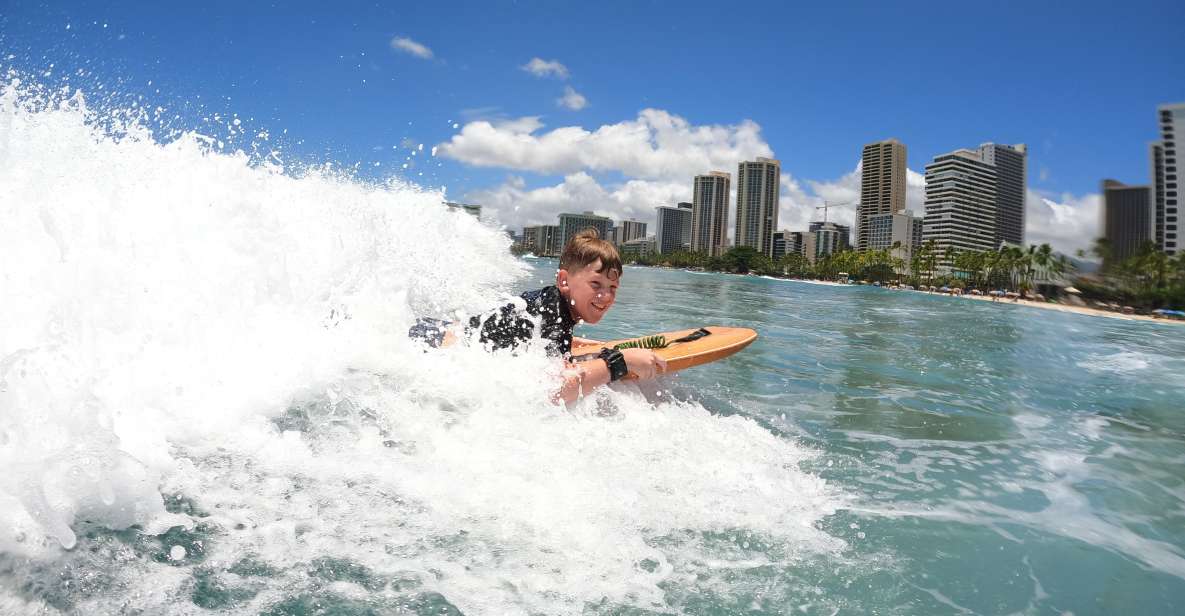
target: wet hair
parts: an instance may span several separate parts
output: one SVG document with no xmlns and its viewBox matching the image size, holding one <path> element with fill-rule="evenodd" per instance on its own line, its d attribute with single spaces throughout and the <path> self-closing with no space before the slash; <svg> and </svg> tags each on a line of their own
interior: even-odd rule
<svg viewBox="0 0 1185 616">
<path fill-rule="evenodd" d="M 601 267 L 597 271 L 605 274 L 611 279 L 619 278 L 623 270 L 621 259 L 616 247 L 611 243 L 600 238 L 598 232 L 595 228 L 589 227 L 579 232 L 569 240 L 561 255 L 559 267 L 570 272 L 576 271 L 600 260 Z"/>
</svg>

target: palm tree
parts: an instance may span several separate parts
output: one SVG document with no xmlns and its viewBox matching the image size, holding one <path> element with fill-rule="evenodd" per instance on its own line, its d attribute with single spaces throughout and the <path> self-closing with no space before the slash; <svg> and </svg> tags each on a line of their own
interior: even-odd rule
<svg viewBox="0 0 1185 616">
<path fill-rule="evenodd" d="M 924 265 L 927 275 L 927 284 L 932 284 L 933 276 L 936 269 L 938 254 L 938 249 L 934 240 L 930 239 L 923 245 L 924 253 Z"/>
</svg>

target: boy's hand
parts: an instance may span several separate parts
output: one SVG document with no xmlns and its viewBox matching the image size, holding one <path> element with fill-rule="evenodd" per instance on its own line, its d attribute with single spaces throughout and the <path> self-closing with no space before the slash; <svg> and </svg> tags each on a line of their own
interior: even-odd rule
<svg viewBox="0 0 1185 616">
<path fill-rule="evenodd" d="M 665 360 L 659 357 L 650 349 L 631 348 L 623 350 L 622 353 L 630 374 L 640 379 L 650 379 L 666 370 L 667 364 Z"/>
</svg>

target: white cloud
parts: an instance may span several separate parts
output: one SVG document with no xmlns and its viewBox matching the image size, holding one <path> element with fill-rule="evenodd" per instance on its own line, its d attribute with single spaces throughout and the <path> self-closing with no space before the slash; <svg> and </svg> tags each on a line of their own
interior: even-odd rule
<svg viewBox="0 0 1185 616">
<path fill-rule="evenodd" d="M 394 49 L 400 51 L 405 52 L 422 59 L 432 59 L 434 55 L 431 49 L 424 45 L 407 37 L 393 37 L 390 42 L 390 46 Z"/>
<path fill-rule="evenodd" d="M 570 86 L 565 86 L 564 95 L 556 100 L 557 105 L 575 111 L 581 110 L 587 106 L 587 99 Z"/>
<path fill-rule="evenodd" d="M 691 196 L 691 180 L 679 182 L 632 180 L 606 187 L 584 171 L 565 176 L 559 184 L 532 189 L 528 189 L 522 177 L 512 176 L 499 186 L 471 192 L 465 195 L 465 200 L 483 204 L 483 214 L 513 229 L 536 224 L 555 224 L 558 213 L 591 211 L 610 217 L 615 221 L 632 218 L 649 223 L 648 233 L 654 233 L 655 207 L 661 205 L 671 205 L 679 201 L 689 201 Z"/>
<path fill-rule="evenodd" d="M 618 172 L 630 178 L 678 181 L 690 185 L 692 176 L 712 170 L 734 171 L 738 161 L 773 155 L 773 151 L 761 136 L 760 126 L 747 119 L 735 125 L 693 125 L 683 118 L 660 109 L 644 109 L 636 119 L 601 126 L 593 132 L 578 126 L 568 126 L 537 134 L 542 126 L 539 122 L 494 124 L 488 121 L 470 122 L 448 141 L 439 146 L 441 154 L 466 164 L 483 167 L 495 167 L 553 175 L 581 172 Z"/>
<path fill-rule="evenodd" d="M 527 63 L 519 68 L 539 78 L 554 77 L 562 80 L 569 78 L 569 72 L 566 66 L 556 60 L 546 61 L 538 57 L 534 57 Z"/>
<path fill-rule="evenodd" d="M 1031 244 L 1049 243 L 1054 250 L 1073 256 L 1080 249 L 1088 249 L 1100 232 L 1099 225 L 1101 198 L 1099 194 L 1088 194 L 1081 196 L 1066 194 L 1054 197 L 1029 189 L 1026 193 L 1026 243 Z"/>
</svg>

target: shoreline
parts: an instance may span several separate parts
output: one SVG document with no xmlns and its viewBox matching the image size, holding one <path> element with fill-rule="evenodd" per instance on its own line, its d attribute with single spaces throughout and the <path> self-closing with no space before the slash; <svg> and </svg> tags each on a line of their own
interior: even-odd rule
<svg viewBox="0 0 1185 616">
<path fill-rule="evenodd" d="M 992 303 L 1028 306 L 1029 307 L 1090 316 L 1104 317 L 1132 321 L 1143 321 L 1168 324 L 1185 325 L 1185 321 L 1173 319 L 1157 318 L 1148 315 L 1126 314 L 1083 306 L 1074 306 L 1066 304 L 1034 301 L 1033 300 L 1005 298 L 992 302 L 992 297 L 985 295 L 981 296 L 966 294 L 956 296 L 943 293 L 914 290 L 913 292 L 930 295 L 945 296 L 954 299 L 968 299 Z"/>
<path fill-rule="evenodd" d="M 986 295 L 980 296 L 965 294 L 956 296 L 943 293 L 922 291 L 914 289 L 910 292 L 938 296 L 943 296 L 955 299 L 969 299 L 993 303 L 1017 305 L 1082 315 L 1133 321 L 1141 321 L 1177 325 L 1185 325 L 1185 320 L 1158 318 L 1148 315 L 1126 314 L 1084 306 L 1075 306 L 1061 303 L 1041 302 L 1031 300 L 1006 298 L 993 302 L 991 297 Z M 848 284 L 829 281 L 765 276 L 755 276 L 763 279 L 794 282 L 824 286 L 851 287 L 863 287 L 871 285 Z M 709 271 L 699 272 L 683 268 L 630 264 L 631 266 L 682 271 L 693 273 L 714 273 L 745 277 L 750 275 L 731 272 L 722 272 Z M 881 286 L 882 290 L 894 290 Z"/>
</svg>

